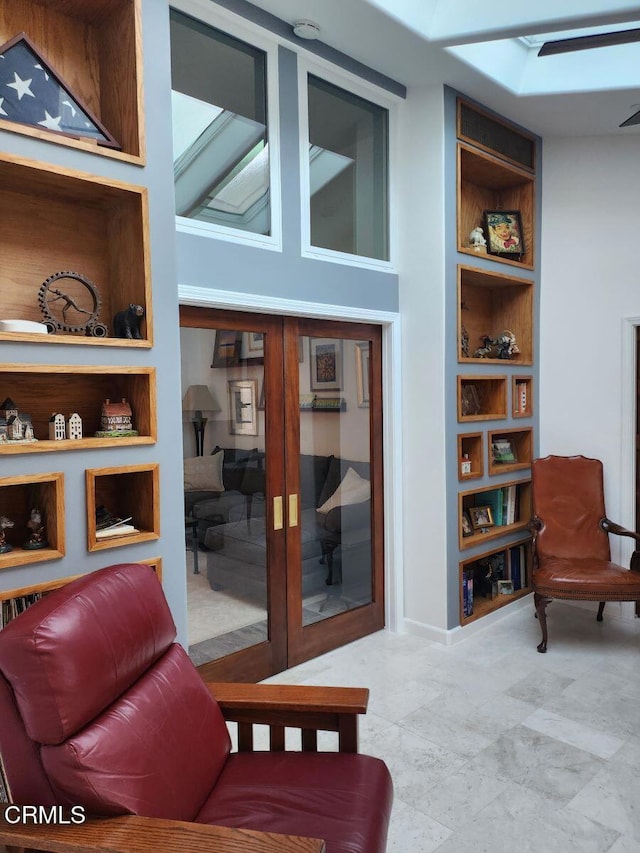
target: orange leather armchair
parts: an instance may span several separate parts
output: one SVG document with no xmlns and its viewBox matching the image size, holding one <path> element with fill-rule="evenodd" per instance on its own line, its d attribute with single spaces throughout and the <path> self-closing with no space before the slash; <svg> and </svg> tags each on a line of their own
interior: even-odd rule
<svg viewBox="0 0 640 853">
<path fill-rule="evenodd" d="M 48 826 L 12 823 L 13 811 L 0 820 L 0 843 L 40 850 L 148 853 L 152 851 L 305 853 L 384 853 L 392 799 L 392 782 L 382 760 L 357 753 L 357 715 L 366 710 L 366 689 L 242 684 L 206 685 L 175 637 L 175 627 L 160 585 L 150 567 L 123 563 L 86 575 L 45 597 L 0 631 L 0 752 L 2 770 L 11 804 L 43 806 L 49 815 L 63 809 L 67 824 Z M 316 730 L 338 731 L 340 752 L 317 752 Z M 253 723 L 270 726 L 270 750 L 253 751 Z M 285 752 L 285 726 L 302 728 L 302 751 Z M 226 720 L 238 722 L 238 751 L 232 753 Z M 68 817 L 76 806 L 93 819 L 77 826 Z"/>
<path fill-rule="evenodd" d="M 587 600 L 600 602 L 596 620 L 602 621 L 606 601 L 636 601 L 636 614 L 640 614 L 640 553 L 637 549 L 640 535 L 621 527 L 607 518 L 605 510 L 602 462 L 581 456 L 564 457 L 551 455 L 532 462 L 533 516 L 531 523 L 533 538 L 533 560 L 532 583 L 536 611 L 542 631 L 542 640 L 537 648 L 539 652 L 546 653 L 548 638 L 546 608 L 552 599 Z M 609 533 L 636 539 L 636 548 L 631 559 L 630 570 L 611 562 Z"/>
</svg>

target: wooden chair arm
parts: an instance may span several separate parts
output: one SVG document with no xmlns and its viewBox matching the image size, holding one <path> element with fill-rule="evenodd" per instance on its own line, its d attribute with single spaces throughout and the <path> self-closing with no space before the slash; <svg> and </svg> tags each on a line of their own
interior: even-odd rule
<svg viewBox="0 0 640 853">
<path fill-rule="evenodd" d="M 599 523 L 601 528 L 604 532 L 622 536 L 626 536 L 635 539 L 636 542 L 640 542 L 640 534 L 622 527 L 609 519 L 605 517 Z"/>
<path fill-rule="evenodd" d="M 358 715 L 366 713 L 369 691 L 365 688 L 351 688 L 312 686 L 222 683 L 208 683 L 208 687 L 220 706 L 225 720 L 239 723 L 239 738 L 238 747 L 241 751 L 253 749 L 252 726 L 256 724 L 269 725 L 271 730 L 271 750 L 284 750 L 284 727 L 302 729 L 303 750 L 317 751 L 317 731 L 335 731 L 339 733 L 339 748 L 341 752 L 358 752 Z"/>
<path fill-rule="evenodd" d="M 325 853 L 326 848 L 323 840 L 185 822 L 133 816 L 112 818 L 90 818 L 85 823 L 76 825 L 36 825 L 28 824 L 12 825 L 4 817 L 0 817 L 0 849 L 4 850 L 8 846 L 55 853 L 157 853 L 164 850 L 173 853 Z"/>
</svg>

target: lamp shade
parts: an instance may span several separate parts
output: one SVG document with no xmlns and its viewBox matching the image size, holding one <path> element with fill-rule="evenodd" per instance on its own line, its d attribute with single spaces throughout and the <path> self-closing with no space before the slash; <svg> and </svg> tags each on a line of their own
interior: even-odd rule
<svg viewBox="0 0 640 853">
<path fill-rule="evenodd" d="M 210 389 L 205 385 L 190 385 L 187 390 L 182 401 L 182 409 L 184 413 L 199 413 L 200 418 L 204 412 L 215 413 L 220 412 L 221 408 Z"/>
</svg>

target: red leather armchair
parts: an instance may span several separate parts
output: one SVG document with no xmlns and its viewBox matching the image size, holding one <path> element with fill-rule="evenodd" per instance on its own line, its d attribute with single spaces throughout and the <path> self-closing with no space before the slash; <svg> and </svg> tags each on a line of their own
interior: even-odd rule
<svg viewBox="0 0 640 853">
<path fill-rule="evenodd" d="M 175 638 L 175 627 L 161 587 L 151 569 L 137 564 L 121 564 L 86 575 L 49 595 L 0 631 L 0 754 L 11 803 L 64 807 L 83 806 L 87 814 L 100 818 L 78 826 L 45 827 L 0 825 L 0 842 L 44 850 L 219 851 L 326 851 L 332 853 L 384 853 L 393 789 L 388 769 L 378 758 L 357 754 L 357 715 L 366 709 L 367 690 L 260 685 L 206 685 Z M 343 752 L 314 752 L 316 729 L 338 730 Z M 252 752 L 251 723 L 271 725 L 271 751 Z M 284 727 L 291 724 L 303 728 L 302 752 L 284 752 Z M 225 718 L 239 722 L 239 751 L 232 754 Z"/>
<path fill-rule="evenodd" d="M 533 536 L 533 560 L 532 585 L 536 610 L 542 630 L 542 640 L 537 648 L 539 652 L 546 653 L 548 639 L 546 609 L 552 598 L 599 601 L 597 620 L 602 621 L 606 601 L 635 601 L 638 615 L 640 602 L 640 551 L 634 550 L 629 570 L 610 561 L 609 533 L 630 537 L 640 543 L 640 535 L 619 526 L 606 517 L 603 480 L 603 467 L 601 461 L 580 456 L 564 457 L 552 455 L 532 461 L 533 518 L 531 524 Z"/>
</svg>

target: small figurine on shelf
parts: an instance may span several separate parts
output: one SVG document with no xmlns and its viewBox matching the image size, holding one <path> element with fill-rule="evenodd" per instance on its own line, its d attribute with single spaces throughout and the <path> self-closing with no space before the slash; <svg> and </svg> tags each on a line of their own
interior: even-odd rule
<svg viewBox="0 0 640 853">
<path fill-rule="evenodd" d="M 132 411 L 131 407 L 125 398 L 122 398 L 120 403 L 112 403 L 108 397 L 102 405 L 101 416 L 101 429 L 95 433 L 95 437 L 104 437 L 113 438 L 136 436 L 140 433 L 133 428 L 132 419 Z"/>
<path fill-rule="evenodd" d="M 131 339 L 143 339 L 139 327 L 145 312 L 142 305 L 130 303 L 127 308 L 120 311 L 115 314 L 113 320 L 114 333 L 116 337 Z"/>
<path fill-rule="evenodd" d="M 460 339 L 461 357 L 468 358 L 469 356 L 469 333 L 464 324 L 461 324 L 460 333 Z"/>
<path fill-rule="evenodd" d="M 14 522 L 4 515 L 0 515 L 0 553 L 6 553 L 12 550 L 12 546 L 6 540 L 6 535 L 5 530 L 14 527 Z"/>
<path fill-rule="evenodd" d="M 46 528 L 42 518 L 42 514 L 39 508 L 32 508 L 30 515 L 30 519 L 27 523 L 27 527 L 31 531 L 28 540 L 23 544 L 23 548 L 29 550 L 34 550 L 48 547 Z"/>
<path fill-rule="evenodd" d="M 53 413 L 49 420 L 49 440 L 64 440 L 66 437 L 66 429 L 64 415 L 61 413 Z"/>
<path fill-rule="evenodd" d="M 481 227 L 477 226 L 470 232 L 469 237 L 470 247 L 475 251 L 479 253 L 487 253 L 487 243 Z"/>
<path fill-rule="evenodd" d="M 505 359 L 510 359 L 521 353 L 516 343 L 516 339 L 514 333 L 509 330 L 504 330 L 494 343 L 497 348 L 498 352 L 497 351 L 498 358 Z"/>
<path fill-rule="evenodd" d="M 472 471 L 472 464 L 468 453 L 463 453 L 460 462 L 460 472 L 462 476 L 470 475 Z"/>
<path fill-rule="evenodd" d="M 69 417 L 67 423 L 67 435 L 69 439 L 74 440 L 82 439 L 83 433 L 83 427 L 82 420 L 78 413 L 72 413 Z"/>
<path fill-rule="evenodd" d="M 474 358 L 483 358 L 491 356 L 494 344 L 495 343 L 491 337 L 487 335 L 482 335 L 481 340 L 484 346 L 477 348 L 474 352 Z"/>
</svg>

